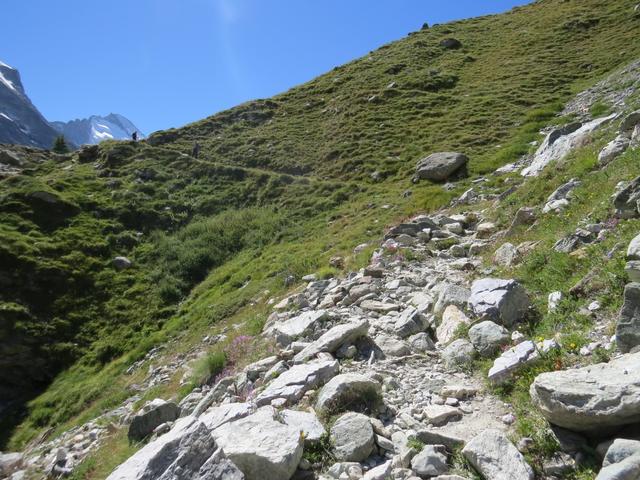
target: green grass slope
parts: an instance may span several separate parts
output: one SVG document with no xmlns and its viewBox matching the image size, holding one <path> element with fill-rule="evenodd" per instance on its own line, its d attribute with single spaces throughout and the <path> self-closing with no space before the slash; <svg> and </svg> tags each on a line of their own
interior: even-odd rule
<svg viewBox="0 0 640 480">
<path fill-rule="evenodd" d="M 159 132 L 139 144 L 106 142 L 91 156 L 54 157 L 0 183 L 0 402 L 9 403 L 0 420 L 0 447 L 20 448 L 43 428 L 83 420 L 128 397 L 126 369 L 154 346 L 180 334 L 185 345 L 227 318 L 248 319 L 248 334 L 258 332 L 265 298 L 285 290 L 285 280 L 320 270 L 326 275 L 334 273 L 326 268 L 329 256 L 350 253 L 355 245 L 378 238 L 386 225 L 412 213 L 441 207 L 470 185 L 467 179 L 448 192 L 439 185 L 410 183 L 416 159 L 438 150 L 460 150 L 471 156 L 470 174 L 485 173 L 526 153 L 541 127 L 551 122 L 562 103 L 612 70 L 640 56 L 640 45 L 636 40 L 640 19 L 633 15 L 634 0 L 542 0 L 501 15 L 466 20 L 422 30 L 272 99 L 256 100 L 179 129 Z M 119 254 L 132 259 L 133 267 L 119 272 L 110 261 Z M 462 41 L 461 49 L 445 49 L 439 43 L 450 36 Z M 203 146 L 199 161 L 186 155 L 195 140 Z M 367 253 L 348 260 L 357 265 Z"/>
</svg>

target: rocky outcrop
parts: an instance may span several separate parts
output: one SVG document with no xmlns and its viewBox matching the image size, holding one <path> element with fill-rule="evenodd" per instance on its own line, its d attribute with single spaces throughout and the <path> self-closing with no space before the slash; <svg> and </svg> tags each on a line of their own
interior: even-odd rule
<svg viewBox="0 0 640 480">
<path fill-rule="evenodd" d="M 614 195 L 613 203 L 616 211 L 616 215 L 620 218 L 627 219 L 636 217 L 640 215 L 638 202 L 640 201 L 640 177 L 637 177 L 627 184 L 624 184 L 620 190 Z"/>
<path fill-rule="evenodd" d="M 224 425 L 213 431 L 213 435 L 225 454 L 242 472 L 247 480 L 261 480 L 267 478 L 275 480 L 289 480 L 295 471 L 302 457 L 303 449 L 303 437 L 299 428 L 282 423 L 279 412 L 271 407 L 263 407 L 250 416 Z"/>
<path fill-rule="evenodd" d="M 618 347 L 622 353 L 627 353 L 640 344 L 640 283 L 630 283 L 625 286 L 624 293 L 624 302 L 620 312 L 616 327 L 616 339 Z"/>
<path fill-rule="evenodd" d="M 497 352 L 502 346 L 507 345 L 510 341 L 510 334 L 505 328 L 491 321 L 484 321 L 472 326 L 469 330 L 469 338 L 471 342 L 480 355 L 485 356 L 491 356 Z"/>
<path fill-rule="evenodd" d="M 317 340 L 306 347 L 293 358 L 296 363 L 301 363 L 307 361 L 322 352 L 326 352 L 333 353 L 340 347 L 345 344 L 351 343 L 357 339 L 366 335 L 369 328 L 369 324 L 367 320 L 360 320 L 335 326 L 324 334 Z"/>
<path fill-rule="evenodd" d="M 128 431 L 128 435 L 129 439 L 136 441 L 142 440 L 148 436 L 160 425 L 167 422 L 174 422 L 180 415 L 180 409 L 174 402 L 167 402 L 161 399 L 155 399 L 144 406 L 133 418 Z"/>
<path fill-rule="evenodd" d="M 333 446 L 333 450 L 336 460 L 358 462 L 367 459 L 372 452 L 374 447 L 374 432 L 370 421 L 368 417 L 358 413 L 350 412 L 340 416 L 331 429 L 331 439 Z"/>
<path fill-rule="evenodd" d="M 322 412 L 340 412 L 347 408 L 353 410 L 363 408 L 370 408 L 378 404 L 381 399 L 381 385 L 376 381 L 363 375 L 348 373 L 339 375 L 330 380 L 320 391 L 316 403 L 316 408 Z"/>
<path fill-rule="evenodd" d="M 472 439 L 462 450 L 462 454 L 485 479 L 498 480 L 533 480 L 535 474 L 523 456 L 509 440 L 502 431 L 488 429 Z"/>
<path fill-rule="evenodd" d="M 614 119 L 617 115 L 613 114 L 606 117 L 596 119 L 584 124 L 572 124 L 552 130 L 546 137 L 534 155 L 532 162 L 530 166 L 522 170 L 521 174 L 524 176 L 537 176 L 549 163 L 563 159 L 567 154 L 584 143 L 594 131 Z"/>
<path fill-rule="evenodd" d="M 147 444 L 108 476 L 106 480 L 149 480 L 153 479 L 166 480 L 177 478 L 186 478 L 198 480 L 244 480 L 244 476 L 231 461 L 227 459 L 217 445 L 208 428 L 202 423 L 190 416 L 179 420 L 170 432 Z"/>
<path fill-rule="evenodd" d="M 416 174 L 419 179 L 424 179 L 438 182 L 447 180 L 451 176 L 465 167 L 469 160 L 467 156 L 461 153 L 453 152 L 442 152 L 432 154 L 418 162 L 416 169 Z"/>
<path fill-rule="evenodd" d="M 608 363 L 603 363 L 580 368 L 540 374 L 532 383 L 530 393 L 534 403 L 550 423 L 575 431 L 602 436 L 616 427 L 640 421 L 640 353 L 625 355 Z"/>
<path fill-rule="evenodd" d="M 33 104 L 27 95 L 22 84 L 19 71 L 0 61 L 0 105 L 2 105 L 2 112 L 0 112 L 0 143 L 23 145 L 47 149 L 51 148 L 58 133 L 47 121 Z"/>
<path fill-rule="evenodd" d="M 485 278 L 474 282 L 471 289 L 471 294 L 469 302 L 475 314 L 482 318 L 491 319 L 507 327 L 509 327 L 522 320 L 526 314 L 530 304 L 528 297 L 523 287 L 514 280 L 508 280 Z"/>
<path fill-rule="evenodd" d="M 272 381 L 267 386 L 255 399 L 257 405 L 261 406 L 270 404 L 273 400 L 282 399 L 289 403 L 295 402 L 301 398 L 306 391 L 319 387 L 337 374 L 339 370 L 339 365 L 337 361 L 333 360 L 327 360 L 295 365 Z"/>
</svg>

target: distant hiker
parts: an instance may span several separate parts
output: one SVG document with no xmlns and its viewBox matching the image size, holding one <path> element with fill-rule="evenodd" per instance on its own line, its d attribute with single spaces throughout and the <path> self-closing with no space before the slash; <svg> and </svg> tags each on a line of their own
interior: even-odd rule
<svg viewBox="0 0 640 480">
<path fill-rule="evenodd" d="M 198 142 L 196 141 L 193 146 L 192 153 L 192 157 L 196 158 L 197 159 L 199 155 L 200 150 L 200 146 Z"/>
<path fill-rule="evenodd" d="M 137 131 L 134 131 L 131 136 L 133 141 L 136 142 L 137 142 L 138 136 Z"/>
</svg>

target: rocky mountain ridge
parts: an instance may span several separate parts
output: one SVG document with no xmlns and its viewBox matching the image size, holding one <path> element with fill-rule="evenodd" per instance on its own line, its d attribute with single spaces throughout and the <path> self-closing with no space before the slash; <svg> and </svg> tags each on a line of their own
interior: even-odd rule
<svg viewBox="0 0 640 480">
<path fill-rule="evenodd" d="M 55 130 L 46 120 L 29 99 L 25 91 L 20 78 L 19 71 L 0 61 L 0 143 L 15 144 L 41 148 L 50 148 L 57 134 Z"/>
</svg>

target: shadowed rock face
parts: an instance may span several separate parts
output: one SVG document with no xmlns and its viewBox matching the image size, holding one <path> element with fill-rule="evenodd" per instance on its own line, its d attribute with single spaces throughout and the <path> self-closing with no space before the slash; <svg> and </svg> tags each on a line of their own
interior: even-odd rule
<svg viewBox="0 0 640 480">
<path fill-rule="evenodd" d="M 58 134 L 31 102 L 26 94 L 18 71 L 0 61 L 0 143 L 17 144 L 42 148 L 50 148 Z"/>
</svg>

